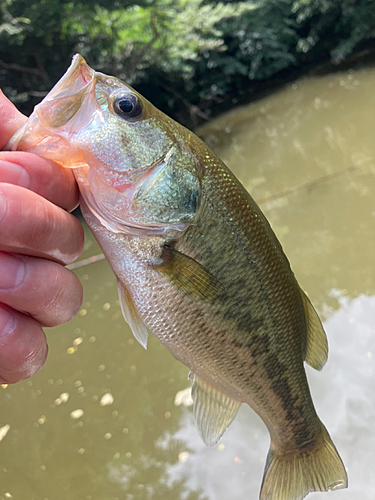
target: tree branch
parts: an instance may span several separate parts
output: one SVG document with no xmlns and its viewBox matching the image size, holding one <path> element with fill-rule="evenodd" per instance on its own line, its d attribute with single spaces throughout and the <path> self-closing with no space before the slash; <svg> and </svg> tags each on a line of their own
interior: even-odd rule
<svg viewBox="0 0 375 500">
<path fill-rule="evenodd" d="M 31 74 L 34 74 L 38 76 L 48 85 L 50 85 L 50 81 L 48 75 L 42 67 L 38 68 L 28 67 L 23 66 L 16 63 L 5 63 L 4 61 L 0 60 L 0 67 L 5 68 L 3 69 L 18 71 Z"/>
<path fill-rule="evenodd" d="M 42 77 L 40 70 L 37 68 L 31 68 L 19 65 L 20 64 L 14 63 L 6 63 L 0 60 L 0 66 L 6 69 L 14 70 L 28 73 L 35 74 Z"/>
</svg>

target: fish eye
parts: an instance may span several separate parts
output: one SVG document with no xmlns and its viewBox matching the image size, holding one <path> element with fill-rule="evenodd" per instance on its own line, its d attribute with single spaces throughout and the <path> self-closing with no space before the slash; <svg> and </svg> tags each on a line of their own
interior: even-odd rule
<svg viewBox="0 0 375 500">
<path fill-rule="evenodd" d="M 141 103 L 138 98 L 135 94 L 129 94 L 124 96 L 119 97 L 114 101 L 113 108 L 117 115 L 121 117 L 126 119 L 137 118 L 141 114 L 143 109 Z"/>
</svg>

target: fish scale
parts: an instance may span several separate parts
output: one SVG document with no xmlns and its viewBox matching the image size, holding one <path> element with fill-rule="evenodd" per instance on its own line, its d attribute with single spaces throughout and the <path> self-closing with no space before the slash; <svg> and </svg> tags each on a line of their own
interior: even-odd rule
<svg viewBox="0 0 375 500">
<path fill-rule="evenodd" d="M 227 245 L 224 236 L 227 232 L 227 219 L 222 217 L 223 227 L 219 224 L 216 212 L 216 232 L 208 238 L 205 224 L 199 222 L 188 230 L 185 236 L 178 241 L 176 248 L 189 254 L 204 267 L 217 276 L 226 288 L 225 303 L 221 302 L 215 307 L 211 304 L 200 304 L 192 297 L 182 297 L 176 304 L 176 291 L 166 282 L 166 289 L 160 290 L 154 297 L 144 294 L 137 294 L 137 290 L 147 290 L 147 283 L 132 283 L 128 276 L 125 284 L 133 294 L 135 304 L 144 322 L 155 335 L 168 345 L 177 358 L 185 362 L 194 373 L 203 374 L 211 381 L 225 388 L 228 393 L 227 379 L 231 380 L 231 392 L 236 387 L 236 396 L 246 401 L 246 392 L 249 392 L 249 381 L 246 377 L 239 379 L 237 372 L 238 362 L 242 363 L 247 367 L 243 371 L 249 373 L 248 365 L 265 366 L 266 378 L 263 373 L 257 374 L 260 379 L 272 382 L 272 378 L 279 378 L 279 372 L 270 372 L 275 358 L 271 356 L 271 363 L 264 362 L 261 356 L 252 356 L 252 349 L 265 350 L 267 335 L 259 336 L 259 342 L 251 327 L 251 319 L 245 332 L 234 327 L 232 318 L 237 314 L 237 307 L 242 308 L 237 299 L 238 289 L 230 274 L 223 272 L 226 262 L 220 262 L 221 275 L 216 258 L 212 261 L 212 247 L 222 254 L 224 249 L 220 247 Z M 284 384 L 281 396 L 281 403 L 277 404 L 276 399 L 280 399 L 277 394 L 273 395 L 274 401 L 268 396 L 264 397 L 262 384 L 258 384 L 254 375 L 250 380 L 253 387 L 251 391 L 253 405 L 264 407 L 269 419 L 271 412 L 280 419 L 280 425 L 274 421 L 270 424 L 272 428 L 281 427 L 287 435 L 296 433 L 285 431 L 285 412 L 280 411 L 285 405 L 296 406 L 286 399 L 287 394 L 285 388 L 290 386 Z M 170 338 L 169 331 L 179 331 L 179 337 L 183 338 L 189 347 L 189 360 L 201 354 L 199 366 L 186 361 L 186 348 L 182 360 L 174 344 L 175 340 Z M 238 256 L 231 256 L 236 263 L 237 274 L 249 275 L 249 259 L 248 252 L 242 250 L 242 245 L 238 245 Z M 260 316 L 259 321 L 266 322 L 264 315 L 270 314 L 265 300 L 261 299 L 252 306 L 246 308 L 250 311 L 255 310 L 255 316 Z M 284 337 L 293 334 L 292 329 L 296 306 L 290 303 L 288 308 L 293 310 L 293 315 L 287 315 L 280 328 Z M 211 203 L 207 203 L 207 210 L 203 199 L 201 210 L 201 221 L 212 218 L 213 214 L 208 213 Z M 160 310 L 160 298 L 164 307 L 165 317 L 161 322 L 159 316 L 155 318 L 154 310 Z M 300 379 L 304 373 L 301 353 L 297 351 L 297 365 L 299 365 Z M 272 276 L 277 275 L 281 278 L 283 274 L 274 272 L 275 258 L 266 271 Z M 279 302 L 273 305 L 278 314 L 288 309 L 285 304 Z M 250 292 L 242 291 L 245 298 L 254 294 L 255 285 L 251 281 L 248 285 Z M 157 282 L 160 278 L 157 271 L 152 279 L 154 289 L 158 289 Z M 314 414 L 311 410 L 311 401 L 307 398 L 305 414 Z M 289 345 L 285 355 L 294 359 L 296 354 Z M 213 340 L 219 335 L 221 343 L 216 350 Z M 293 327 L 299 333 L 305 322 L 301 318 L 301 325 Z M 198 250 L 194 255 L 191 240 L 199 243 L 194 245 Z M 229 331 L 232 335 L 227 339 L 220 333 Z M 239 349 L 235 350 L 233 340 L 240 344 Z M 279 348 L 276 361 L 280 360 L 282 353 Z M 297 395 L 301 384 L 294 384 Z M 263 309 L 263 317 L 256 313 L 258 309 Z M 285 258 L 280 254 L 281 264 L 285 264 Z M 257 404 L 257 394 L 262 400 L 262 404 Z M 222 325 L 228 322 L 227 315 L 230 319 L 227 329 Z M 297 349 L 301 352 L 300 343 L 295 342 Z M 225 362 L 232 357 L 239 361 Z M 131 243 L 127 242 L 123 245 L 130 249 Z M 260 214 L 255 226 L 259 226 L 258 220 L 263 220 Z M 206 342 L 212 347 L 209 351 L 205 346 Z M 279 335 L 279 343 L 286 344 L 287 337 L 283 343 Z M 230 297 L 230 288 L 233 288 L 233 298 Z M 288 299 L 288 294 L 283 293 L 284 299 Z M 265 405 L 264 399 L 272 401 Z M 283 273 L 290 281 L 289 274 Z M 301 305 L 301 317 L 303 317 L 303 310 Z M 191 332 L 192 318 L 194 327 Z M 205 317 L 209 318 L 208 326 Z M 314 425 L 316 420 L 310 419 Z M 305 383 L 302 390 L 306 390 Z M 211 358 L 215 359 L 214 365 Z M 217 362 L 222 359 L 222 364 Z M 272 290 L 268 293 L 274 294 Z"/>
<path fill-rule="evenodd" d="M 323 367 L 328 354 L 327 341 L 322 325 L 310 301 L 298 285 L 282 248 L 262 212 L 241 184 L 219 158 L 196 136 L 163 114 L 124 82 L 92 70 L 78 54 L 68 70 L 10 141 L 8 148 L 32 151 L 74 170 L 81 194 L 81 208 L 86 221 L 104 252 L 117 278 L 122 311 L 137 340 L 146 348 L 148 332 L 152 332 L 175 357 L 191 369 L 194 420 L 203 441 L 209 445 L 215 444 L 230 424 L 242 403 L 247 403 L 260 415 L 269 430 L 271 441 L 260 494 L 260 500 L 300 500 L 311 491 L 322 491 L 347 487 L 347 477 L 345 468 L 327 431 L 317 416 L 311 397 L 303 364 L 304 360 L 318 370 Z"/>
</svg>

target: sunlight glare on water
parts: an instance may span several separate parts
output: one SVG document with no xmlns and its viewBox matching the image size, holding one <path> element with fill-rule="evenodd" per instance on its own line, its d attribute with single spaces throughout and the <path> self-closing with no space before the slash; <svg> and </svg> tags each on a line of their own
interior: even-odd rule
<svg viewBox="0 0 375 500">
<path fill-rule="evenodd" d="M 83 307 L 76 318 L 67 324 L 47 331 L 50 351 L 46 366 L 30 380 L 11 386 L 0 386 L 0 500 L 186 500 L 257 500 L 269 443 L 268 433 L 260 419 L 245 405 L 218 445 L 207 449 L 193 426 L 190 401 L 186 391 L 188 370 L 174 359 L 152 336 L 146 352 L 135 340 L 122 318 L 115 280 L 107 263 L 103 261 L 76 270 L 85 290 Z M 228 164 L 260 204 L 282 243 L 297 277 L 324 319 L 330 347 L 329 361 L 322 372 L 307 370 L 316 409 L 330 432 L 348 469 L 350 489 L 328 493 L 309 494 L 310 499 L 371 500 L 375 499 L 375 435 L 372 428 L 375 418 L 375 289 L 374 266 L 375 244 L 375 69 L 367 69 L 299 81 L 263 100 L 234 110 L 205 126 L 198 132 Z M 88 230 L 83 258 L 101 253 Z"/>
</svg>

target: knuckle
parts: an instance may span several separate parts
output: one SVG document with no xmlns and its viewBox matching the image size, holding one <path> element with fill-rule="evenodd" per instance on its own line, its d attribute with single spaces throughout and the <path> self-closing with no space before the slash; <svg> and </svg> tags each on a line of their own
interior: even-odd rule
<svg viewBox="0 0 375 500">
<path fill-rule="evenodd" d="M 55 264 L 53 274 L 50 278 L 50 284 L 46 293 L 42 308 L 40 315 L 43 326 L 56 326 L 72 319 L 78 312 L 82 302 L 83 293 L 81 284 L 76 276 L 70 271 L 58 265 Z"/>
</svg>

